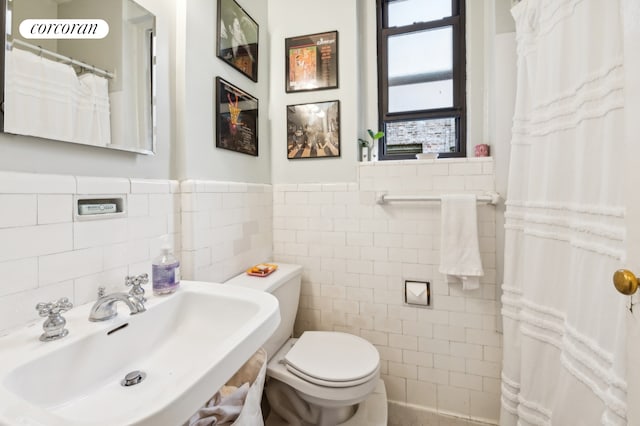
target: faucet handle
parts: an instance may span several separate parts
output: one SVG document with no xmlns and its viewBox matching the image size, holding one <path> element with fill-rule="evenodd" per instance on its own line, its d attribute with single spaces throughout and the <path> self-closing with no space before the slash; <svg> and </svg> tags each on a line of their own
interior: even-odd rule
<svg viewBox="0 0 640 426">
<path fill-rule="evenodd" d="M 106 290 L 105 286 L 99 286 L 98 289 L 98 293 L 97 295 L 99 299 L 105 295 L 105 290 Z"/>
<path fill-rule="evenodd" d="M 65 328 L 66 320 L 60 315 L 73 307 L 73 305 L 68 298 L 64 297 L 55 302 L 43 303 L 38 303 L 35 307 L 41 317 L 48 317 L 43 324 L 44 333 L 40 337 L 40 341 L 50 341 L 59 339 L 67 335 L 69 331 Z"/>
<path fill-rule="evenodd" d="M 43 303 L 38 303 L 35 308 L 39 313 L 41 317 L 56 315 L 63 313 L 71 309 L 73 305 L 68 298 L 64 297 L 55 302 Z"/>
<path fill-rule="evenodd" d="M 145 291 L 141 285 L 148 284 L 149 280 L 148 274 L 145 273 L 137 276 L 126 276 L 125 281 L 125 285 L 128 287 L 132 287 L 129 294 L 137 298 L 143 303 L 148 300 L 144 297 Z"/>
</svg>

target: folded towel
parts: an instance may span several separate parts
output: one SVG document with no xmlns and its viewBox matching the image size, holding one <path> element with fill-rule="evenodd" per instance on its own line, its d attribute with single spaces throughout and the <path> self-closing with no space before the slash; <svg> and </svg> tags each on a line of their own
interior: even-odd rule
<svg viewBox="0 0 640 426">
<path fill-rule="evenodd" d="M 188 423 L 189 426 L 209 426 L 233 423 L 239 416 L 244 404 L 244 402 L 250 387 L 248 382 L 238 388 L 231 386 L 225 386 L 219 391 L 202 407 L 192 416 Z"/>
<path fill-rule="evenodd" d="M 467 194 L 454 194 L 443 196 L 441 206 L 441 258 L 439 271 L 447 276 L 447 282 L 461 281 L 464 290 L 471 290 L 479 288 L 479 277 L 484 275 L 480 256 L 478 238 L 476 196 Z"/>
</svg>

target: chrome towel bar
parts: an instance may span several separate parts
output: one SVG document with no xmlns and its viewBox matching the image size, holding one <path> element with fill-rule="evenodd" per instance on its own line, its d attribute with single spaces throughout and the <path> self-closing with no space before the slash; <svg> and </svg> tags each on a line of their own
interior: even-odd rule
<svg viewBox="0 0 640 426">
<path fill-rule="evenodd" d="M 436 201 L 440 202 L 443 198 L 439 195 L 389 195 L 385 193 L 378 193 L 376 198 L 378 204 L 385 204 L 391 202 L 410 202 L 429 201 L 427 202 Z M 478 195 L 477 200 L 478 202 L 496 205 L 500 199 L 500 194 L 493 192 L 482 195 Z"/>
</svg>

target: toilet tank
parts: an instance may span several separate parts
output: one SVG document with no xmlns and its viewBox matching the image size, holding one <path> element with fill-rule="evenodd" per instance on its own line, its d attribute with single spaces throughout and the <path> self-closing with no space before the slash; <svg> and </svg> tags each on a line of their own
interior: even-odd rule
<svg viewBox="0 0 640 426">
<path fill-rule="evenodd" d="M 278 264 L 278 269 L 267 277 L 257 277 L 248 275 L 243 273 L 225 282 L 226 285 L 235 285 L 268 292 L 278 298 L 281 320 L 279 326 L 273 334 L 263 346 L 267 353 L 269 360 L 292 335 L 299 302 L 302 268 L 300 265 L 287 264 Z"/>
</svg>

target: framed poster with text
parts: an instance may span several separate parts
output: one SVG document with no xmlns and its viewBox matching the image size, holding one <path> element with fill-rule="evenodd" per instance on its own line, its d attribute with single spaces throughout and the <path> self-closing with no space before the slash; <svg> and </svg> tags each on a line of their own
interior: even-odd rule
<svg viewBox="0 0 640 426">
<path fill-rule="evenodd" d="M 287 93 L 305 91 L 328 89 L 338 88 L 338 31 L 328 32 L 289 38 L 285 38 L 286 74 L 285 88 Z"/>
<path fill-rule="evenodd" d="M 216 147 L 230 150 L 258 157 L 258 100 L 219 77 L 216 77 Z"/>
</svg>

